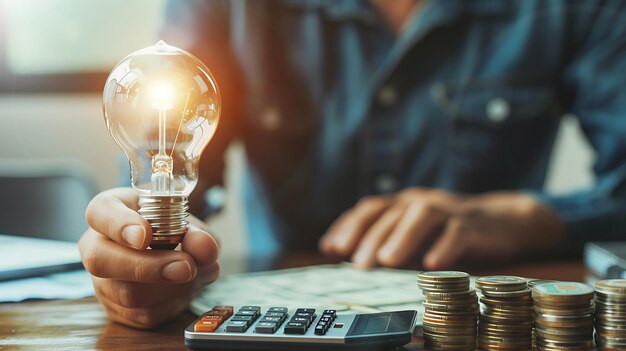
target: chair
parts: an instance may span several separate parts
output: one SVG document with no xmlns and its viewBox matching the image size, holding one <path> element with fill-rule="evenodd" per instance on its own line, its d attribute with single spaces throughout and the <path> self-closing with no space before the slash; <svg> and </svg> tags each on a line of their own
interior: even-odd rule
<svg viewBox="0 0 626 351">
<path fill-rule="evenodd" d="M 84 218 L 84 212 L 88 203 L 95 193 L 95 188 L 86 171 L 85 165 L 81 161 L 63 159 L 37 160 L 22 160 L 0 159 L 0 233 L 26 236 L 67 241 L 77 241 L 87 227 Z"/>
</svg>

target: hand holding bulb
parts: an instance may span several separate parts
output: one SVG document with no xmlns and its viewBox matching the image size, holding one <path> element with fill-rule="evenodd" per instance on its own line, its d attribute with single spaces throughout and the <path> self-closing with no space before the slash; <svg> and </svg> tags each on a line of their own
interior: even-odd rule
<svg viewBox="0 0 626 351">
<path fill-rule="evenodd" d="M 131 164 L 131 177 L 133 188 L 121 188 L 108 190 L 96 196 L 87 208 L 86 217 L 89 228 L 78 243 L 84 266 L 91 273 L 96 294 L 106 312 L 113 321 L 140 328 L 150 328 L 176 316 L 186 309 L 191 299 L 199 288 L 215 280 L 219 274 L 218 244 L 203 228 L 205 223 L 187 214 L 187 196 L 196 185 L 200 154 L 215 132 L 220 110 L 219 94 L 213 78 L 204 65 L 190 54 L 161 42 L 154 46 L 137 52 L 124 59 L 113 71 L 105 87 L 104 98 L 105 119 L 113 137 L 123 149 Z M 157 249 L 171 249 L 180 243 L 178 249 L 173 251 L 145 250 L 149 245 Z"/>
</svg>

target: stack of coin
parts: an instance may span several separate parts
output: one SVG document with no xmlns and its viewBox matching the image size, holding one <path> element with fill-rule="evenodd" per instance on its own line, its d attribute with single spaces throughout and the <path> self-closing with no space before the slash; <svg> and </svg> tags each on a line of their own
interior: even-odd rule
<svg viewBox="0 0 626 351">
<path fill-rule="evenodd" d="M 424 300 L 423 332 L 426 350 L 454 350 L 458 351 L 475 350 L 476 346 L 476 338 L 477 318 L 479 310 L 477 295 L 474 290 L 470 290 L 470 278 L 468 273 L 452 271 L 438 271 L 434 272 L 421 272 L 417 275 L 418 285 L 423 290 Z"/>
<path fill-rule="evenodd" d="M 540 284 L 551 283 L 556 283 L 561 281 L 554 280 L 536 279 L 527 279 L 527 282 L 528 288 L 532 290 L 533 287 Z M 535 343 L 536 339 L 535 332 L 535 328 L 533 324 L 532 335 L 532 350 L 536 350 L 536 346 Z"/>
<path fill-rule="evenodd" d="M 533 287 L 532 292 L 534 303 L 535 330 L 536 338 L 535 342 L 537 350 L 555 350 L 585 351 L 594 349 L 593 340 L 593 302 L 594 290 L 589 285 L 573 282 L 557 282 L 540 284 Z"/>
<path fill-rule="evenodd" d="M 596 282 L 595 287 L 596 291 L 595 298 L 595 313 L 596 343 L 599 350 L 626 350 L 626 279 L 610 279 Z"/>
<path fill-rule="evenodd" d="M 479 320 L 478 344 L 481 350 L 514 350 L 527 351 L 532 348 L 533 304 L 530 288 L 528 289 L 526 279 L 513 276 L 487 276 L 476 279 L 476 287 L 480 292 L 481 312 Z"/>
</svg>

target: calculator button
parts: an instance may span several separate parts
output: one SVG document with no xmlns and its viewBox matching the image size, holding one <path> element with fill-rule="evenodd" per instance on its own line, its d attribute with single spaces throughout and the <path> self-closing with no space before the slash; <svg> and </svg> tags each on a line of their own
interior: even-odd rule
<svg viewBox="0 0 626 351">
<path fill-rule="evenodd" d="M 325 335 L 325 334 L 327 330 L 323 325 L 319 325 L 319 323 L 315 328 L 314 333 L 317 335 Z"/>
<path fill-rule="evenodd" d="M 313 314 L 315 313 L 315 309 L 309 308 L 298 308 L 296 311 L 296 313 L 306 313 Z"/>
<path fill-rule="evenodd" d="M 303 323 L 307 324 L 307 327 L 310 323 L 310 319 L 306 318 L 297 317 L 293 317 L 290 321 L 291 322 L 296 322 Z"/>
<path fill-rule="evenodd" d="M 277 323 L 273 322 L 260 322 L 256 324 L 255 328 L 255 332 L 258 333 L 263 333 L 272 334 L 276 332 L 277 328 Z"/>
<path fill-rule="evenodd" d="M 240 310 L 234 315 L 237 316 L 255 316 L 259 313 L 258 311 L 248 310 Z"/>
<path fill-rule="evenodd" d="M 288 312 L 288 308 L 284 307 L 270 307 L 267 312 L 281 312 L 287 314 Z"/>
<path fill-rule="evenodd" d="M 331 323 L 332 321 L 333 320 L 329 317 L 325 317 L 323 315 L 320 319 L 320 323 L 321 322 Z"/>
<path fill-rule="evenodd" d="M 336 317 L 336 315 L 328 314 L 325 313 L 324 315 L 323 313 L 321 318 L 327 318 L 331 321 L 334 321 Z"/>
<path fill-rule="evenodd" d="M 247 323 L 248 324 L 252 324 L 253 321 L 254 323 L 254 319 L 252 316 L 248 316 L 236 315 L 231 318 L 231 321 L 242 321 Z"/>
<path fill-rule="evenodd" d="M 324 310 L 323 313 L 324 314 L 336 315 L 336 310 L 332 310 L 328 309 L 326 310 Z"/>
<path fill-rule="evenodd" d="M 309 325 L 315 320 L 316 316 L 316 315 L 308 313 L 300 312 L 295 314 L 294 313 L 294 318 L 302 318 L 308 320 L 307 325 L 307 326 Z"/>
<path fill-rule="evenodd" d="M 331 322 L 329 317 L 324 317 L 320 319 L 320 320 L 317 324 L 314 331 L 316 335 L 325 335 L 329 328 Z"/>
<path fill-rule="evenodd" d="M 219 324 L 221 324 L 224 320 L 224 316 L 218 315 L 206 315 L 201 318 L 202 321 L 214 321 Z"/>
<path fill-rule="evenodd" d="M 233 315 L 234 314 L 234 310 L 233 306 L 219 305 L 215 306 L 214 306 L 212 310 L 221 311 L 225 311 L 228 315 L 228 317 Z"/>
<path fill-rule="evenodd" d="M 282 323 L 284 318 L 280 317 L 264 316 L 260 321 L 261 322 L 265 322 Z"/>
<path fill-rule="evenodd" d="M 224 310 L 212 310 L 208 312 L 207 311 L 206 315 L 215 315 L 222 316 L 225 318 L 227 318 L 231 316 L 232 314 L 228 312 L 230 311 Z"/>
<path fill-rule="evenodd" d="M 282 312 L 267 312 L 265 315 L 265 317 L 278 317 L 282 319 L 286 318 L 286 313 Z"/>
<path fill-rule="evenodd" d="M 289 321 L 286 325 L 284 329 L 284 333 L 287 334 L 305 334 L 307 328 L 307 324 L 298 322 L 293 322 Z"/>
<path fill-rule="evenodd" d="M 259 306 L 243 306 L 238 310 L 241 311 L 256 311 L 260 312 L 260 308 L 261 309 Z"/>
<path fill-rule="evenodd" d="M 246 331 L 248 327 L 248 323 L 245 321 L 241 321 L 231 320 L 226 326 L 226 331 L 229 332 L 244 332 Z"/>
<path fill-rule="evenodd" d="M 216 321 L 210 320 L 199 320 L 194 326 L 194 331 L 197 332 L 213 332 L 218 328 L 220 323 Z"/>
</svg>

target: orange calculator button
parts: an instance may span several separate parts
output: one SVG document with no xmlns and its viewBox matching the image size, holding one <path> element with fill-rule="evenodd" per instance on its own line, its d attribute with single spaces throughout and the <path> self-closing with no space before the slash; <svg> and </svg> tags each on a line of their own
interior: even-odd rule
<svg viewBox="0 0 626 351">
<path fill-rule="evenodd" d="M 225 317 L 221 315 L 206 315 L 201 318 L 202 321 L 214 321 L 219 324 L 220 324 L 224 321 Z"/>
<path fill-rule="evenodd" d="M 217 305 L 219 306 L 214 306 L 212 310 L 222 311 L 226 311 L 228 312 L 228 316 L 230 316 L 234 314 L 234 308 L 235 307 L 231 306 Z"/>
<path fill-rule="evenodd" d="M 208 320 L 200 319 L 194 326 L 194 331 L 197 332 L 213 332 L 218 328 L 220 323 L 216 321 L 212 320 Z"/>
<path fill-rule="evenodd" d="M 212 310 L 206 313 L 207 316 L 212 315 L 221 316 L 225 318 L 227 318 L 231 316 L 233 314 L 228 312 L 230 311 L 224 310 Z"/>
</svg>

